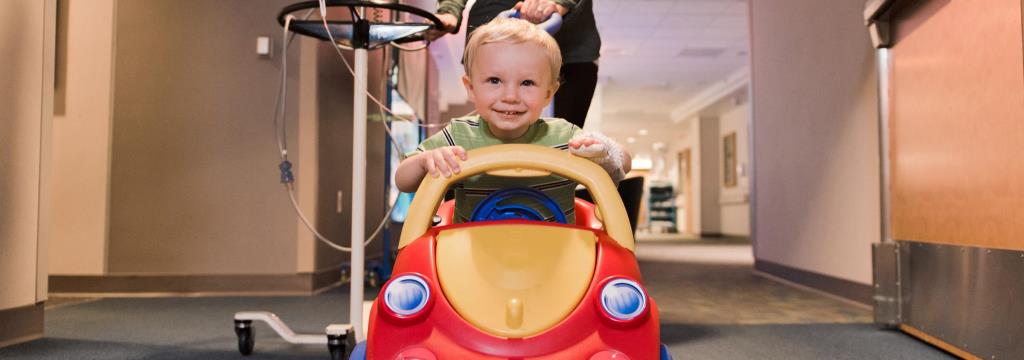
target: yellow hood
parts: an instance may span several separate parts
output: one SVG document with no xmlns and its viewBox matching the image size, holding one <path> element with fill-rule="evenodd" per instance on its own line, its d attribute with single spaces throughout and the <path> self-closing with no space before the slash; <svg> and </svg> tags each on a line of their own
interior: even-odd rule
<svg viewBox="0 0 1024 360">
<path fill-rule="evenodd" d="M 595 265 L 596 239 L 594 232 L 586 230 L 544 225 L 509 224 L 465 227 L 441 231 L 437 237 L 436 257 L 438 278 L 445 296 L 462 318 L 482 330 L 493 335 L 509 338 L 521 338 L 531 336 L 550 328 L 569 315 L 581 301 L 591 281 Z"/>
</svg>

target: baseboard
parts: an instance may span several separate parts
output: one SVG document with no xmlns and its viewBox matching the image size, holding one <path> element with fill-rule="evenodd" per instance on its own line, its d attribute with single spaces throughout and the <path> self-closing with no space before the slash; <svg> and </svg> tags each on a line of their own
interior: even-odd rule
<svg viewBox="0 0 1024 360">
<path fill-rule="evenodd" d="M 117 296 L 171 296 L 184 295 L 197 296 L 208 295 L 212 296 L 233 295 L 306 295 L 316 293 L 336 285 L 340 282 L 340 267 L 333 267 L 312 273 L 249 275 L 180 275 L 138 274 L 124 275 L 116 274 L 99 276 L 87 275 L 49 275 L 49 294 L 57 296 L 85 296 L 94 297 Z"/>
<path fill-rule="evenodd" d="M 871 307 L 874 303 L 873 297 L 874 293 L 872 286 L 804 270 L 776 263 L 757 259 L 754 264 L 755 270 L 803 286 Z"/>
<path fill-rule="evenodd" d="M 0 348 L 37 339 L 43 337 L 44 323 L 44 302 L 10 309 L 0 310 L 0 329 Z"/>
</svg>

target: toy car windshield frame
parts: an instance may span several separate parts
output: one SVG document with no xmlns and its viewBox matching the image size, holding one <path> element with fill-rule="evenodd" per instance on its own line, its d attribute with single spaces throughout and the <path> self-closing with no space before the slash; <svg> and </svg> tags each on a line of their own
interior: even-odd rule
<svg viewBox="0 0 1024 360">
<path fill-rule="evenodd" d="M 612 180 L 602 168 L 590 161 L 570 154 L 564 151 L 542 146 L 522 144 L 506 144 L 475 149 L 468 152 L 467 160 L 460 164 L 461 172 L 448 178 L 442 177 L 435 178 L 428 176 L 424 178 L 408 211 L 409 215 L 403 228 L 399 244 L 400 250 L 426 233 L 448 186 L 468 176 L 498 170 L 505 170 L 531 172 L 550 172 L 575 181 L 585 186 L 593 196 L 599 217 L 604 222 L 605 232 L 623 248 L 634 251 L 634 238 L 623 203 Z"/>
</svg>

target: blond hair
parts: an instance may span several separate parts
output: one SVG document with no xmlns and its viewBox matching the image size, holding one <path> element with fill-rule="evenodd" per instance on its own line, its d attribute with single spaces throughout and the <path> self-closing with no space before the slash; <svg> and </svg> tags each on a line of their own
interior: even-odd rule
<svg viewBox="0 0 1024 360">
<path fill-rule="evenodd" d="M 547 56 L 551 75 L 552 88 L 557 88 L 559 73 L 562 63 L 561 51 L 555 39 L 545 31 L 528 21 L 512 18 L 497 18 L 476 29 L 470 36 L 464 52 L 463 62 L 466 75 L 470 76 L 475 56 L 481 46 L 486 44 L 499 42 L 520 43 L 530 43 L 539 45 L 544 49 Z"/>
</svg>

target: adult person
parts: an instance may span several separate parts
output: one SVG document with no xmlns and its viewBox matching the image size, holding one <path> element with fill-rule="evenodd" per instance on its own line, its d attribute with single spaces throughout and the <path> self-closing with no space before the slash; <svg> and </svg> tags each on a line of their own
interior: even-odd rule
<svg viewBox="0 0 1024 360">
<path fill-rule="evenodd" d="M 579 127 L 583 128 L 597 82 L 599 54 L 601 43 L 590 0 L 477 0 L 469 11 L 467 28 L 469 35 L 478 27 L 489 22 L 496 17 L 498 13 L 513 8 L 520 10 L 520 18 L 536 24 L 544 21 L 556 11 L 563 16 L 563 26 L 554 36 L 561 50 L 563 65 L 560 70 L 560 87 L 554 98 L 554 117 L 562 118 Z M 444 26 L 443 31 L 436 31 L 427 35 L 433 39 L 448 33 L 457 33 L 462 21 L 462 14 L 468 0 L 439 0 L 436 14 Z"/>
</svg>

